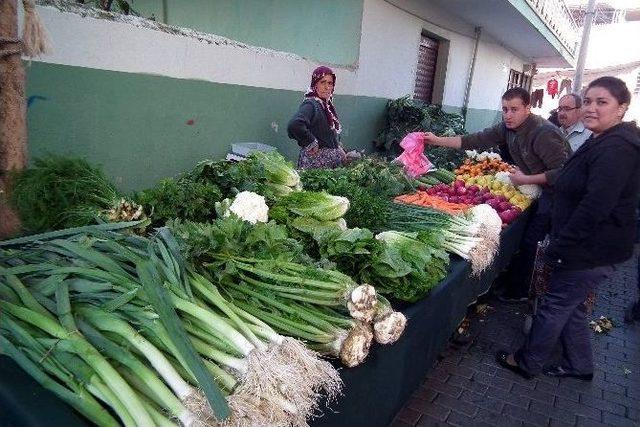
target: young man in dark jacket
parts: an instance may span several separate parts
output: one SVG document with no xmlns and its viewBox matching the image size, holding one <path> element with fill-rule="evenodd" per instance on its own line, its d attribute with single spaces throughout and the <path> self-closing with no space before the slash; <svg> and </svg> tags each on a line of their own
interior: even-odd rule
<svg viewBox="0 0 640 427">
<path fill-rule="evenodd" d="M 518 169 L 510 175 L 513 185 L 536 184 L 543 186 L 543 194 L 538 201 L 536 212 L 531 216 L 518 253 L 511 264 L 507 280 L 507 289 L 501 299 L 511 302 L 526 301 L 536 248 L 537 242 L 543 240 L 549 229 L 551 204 L 551 190 L 560 169 L 571 153 L 570 147 L 558 128 L 546 120 L 531 113 L 530 94 L 523 88 L 511 88 L 502 95 L 502 109 L 503 121 L 480 132 L 463 136 L 439 137 L 431 133 L 425 133 L 425 141 L 430 144 L 465 150 L 485 150 L 499 147 L 507 151 Z"/>
</svg>

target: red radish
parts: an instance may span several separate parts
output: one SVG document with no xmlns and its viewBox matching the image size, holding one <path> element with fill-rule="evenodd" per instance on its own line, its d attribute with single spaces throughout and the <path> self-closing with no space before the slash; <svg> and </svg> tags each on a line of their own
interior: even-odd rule
<svg viewBox="0 0 640 427">
<path fill-rule="evenodd" d="M 508 202 L 504 201 L 499 203 L 498 208 L 501 211 L 506 211 L 510 209 L 512 205 Z"/>
<path fill-rule="evenodd" d="M 494 209 L 497 210 L 498 206 L 500 202 L 494 199 L 490 199 L 485 202 L 485 203 L 490 206 Z"/>
<path fill-rule="evenodd" d="M 512 222 L 516 219 L 518 215 L 516 211 L 512 210 L 507 210 L 500 213 L 499 214 L 500 218 L 502 219 L 504 223 L 508 224 Z"/>
<path fill-rule="evenodd" d="M 465 182 L 462 180 L 457 180 L 454 182 L 454 186 L 455 188 L 460 187 L 465 187 Z"/>
<path fill-rule="evenodd" d="M 467 188 L 467 190 L 470 192 L 475 193 L 479 192 L 480 189 L 479 188 L 477 185 L 472 185 Z"/>
<path fill-rule="evenodd" d="M 504 212 L 499 212 L 498 214 L 501 219 L 503 223 L 508 224 L 510 221 L 510 216 L 505 212 L 507 211 L 502 211 Z"/>
</svg>

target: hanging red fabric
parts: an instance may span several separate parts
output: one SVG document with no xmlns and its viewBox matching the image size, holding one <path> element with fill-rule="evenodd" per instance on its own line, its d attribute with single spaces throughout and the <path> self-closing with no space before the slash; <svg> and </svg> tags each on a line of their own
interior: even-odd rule
<svg viewBox="0 0 640 427">
<path fill-rule="evenodd" d="M 552 78 L 547 83 L 547 92 L 553 99 L 558 93 L 558 82 L 556 79 Z"/>
</svg>

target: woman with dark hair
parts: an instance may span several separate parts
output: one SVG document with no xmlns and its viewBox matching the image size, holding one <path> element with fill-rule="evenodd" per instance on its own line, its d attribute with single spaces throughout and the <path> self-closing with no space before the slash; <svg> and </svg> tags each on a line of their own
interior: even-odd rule
<svg viewBox="0 0 640 427">
<path fill-rule="evenodd" d="M 585 126 L 594 133 L 567 161 L 556 178 L 551 221 L 551 239 L 546 254 L 547 262 L 552 268 L 548 292 L 544 297 L 525 343 L 514 355 L 502 350 L 496 354 L 497 363 L 528 379 L 541 372 L 554 377 L 572 377 L 584 380 L 592 380 L 594 367 L 585 307 L 582 303 L 589 292 L 595 289 L 612 271 L 612 265 L 626 260 L 632 256 L 635 237 L 636 211 L 640 197 L 640 138 L 635 124 L 622 122 L 631 98 L 629 91 L 622 80 L 612 77 L 603 77 L 590 82 L 583 99 L 583 119 Z M 559 339 L 563 349 L 561 364 L 544 368 Z"/>
<path fill-rule="evenodd" d="M 334 168 L 342 165 L 346 158 L 346 154 L 340 143 L 341 125 L 332 100 L 336 80 L 336 76 L 330 68 L 321 65 L 313 71 L 309 88 L 306 93 L 297 113 L 293 116 L 288 125 L 288 134 L 291 139 L 295 139 L 301 148 L 298 164 L 298 168 Z"/>
</svg>

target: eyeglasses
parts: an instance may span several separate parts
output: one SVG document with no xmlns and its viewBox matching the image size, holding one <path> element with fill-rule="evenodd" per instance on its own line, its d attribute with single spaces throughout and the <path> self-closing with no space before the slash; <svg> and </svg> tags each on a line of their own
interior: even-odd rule
<svg viewBox="0 0 640 427">
<path fill-rule="evenodd" d="M 579 108 L 577 107 L 558 107 L 557 110 L 559 112 L 568 112 Z"/>
</svg>

